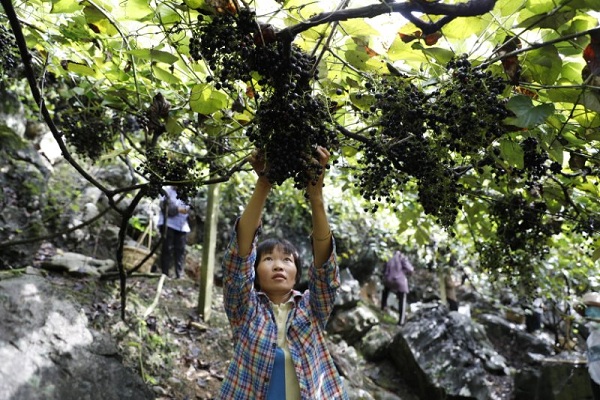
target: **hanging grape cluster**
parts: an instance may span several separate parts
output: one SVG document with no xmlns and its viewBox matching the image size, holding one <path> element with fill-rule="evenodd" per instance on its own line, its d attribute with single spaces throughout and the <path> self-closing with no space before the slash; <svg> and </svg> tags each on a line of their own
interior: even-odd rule
<svg viewBox="0 0 600 400">
<path fill-rule="evenodd" d="M 540 179 L 546 175 L 548 168 L 545 164 L 549 158 L 548 155 L 539 148 L 537 139 L 528 136 L 521 144 L 521 148 L 523 149 L 524 171 L 527 175 L 527 183 L 530 187 L 535 185 Z M 552 167 L 556 170 L 556 164 Z"/>
<path fill-rule="evenodd" d="M 554 223 L 550 223 L 545 217 L 546 211 L 546 204 L 541 201 L 528 202 L 522 195 L 514 194 L 502 198 L 496 201 L 490 209 L 490 216 L 497 224 L 497 235 L 501 240 L 510 250 L 526 250 L 530 255 L 535 256 L 541 255 L 545 240 L 557 232 L 557 227 Z"/>
<path fill-rule="evenodd" d="M 547 208 L 545 203 L 541 201 L 530 201 L 519 194 L 511 194 L 496 200 L 490 208 L 490 216 L 496 227 L 496 242 L 484 245 L 480 250 L 483 266 L 494 275 L 499 273 L 508 276 L 518 276 L 521 282 L 526 283 L 528 278 L 532 278 L 536 259 L 542 259 L 548 250 L 547 242 L 550 237 L 560 232 L 562 223 L 558 220 L 553 220 L 546 214 Z"/>
<path fill-rule="evenodd" d="M 439 145 L 446 146 L 449 150 L 465 154 L 472 154 L 484 149 L 496 139 L 507 131 L 501 122 L 511 114 L 505 107 L 504 101 L 500 96 L 506 88 L 507 84 L 501 77 L 493 76 L 490 72 L 474 68 L 465 54 L 450 61 L 446 67 L 450 77 L 449 81 L 433 93 L 426 106 L 427 124 L 435 137 L 440 139 Z"/>
<path fill-rule="evenodd" d="M 252 56 L 255 46 L 253 36 L 258 31 L 258 26 L 255 20 L 255 13 L 248 10 L 240 10 L 239 14 L 233 15 L 228 13 L 211 16 L 198 15 L 198 25 L 192 32 L 192 37 L 190 41 L 190 55 L 195 61 L 205 60 L 213 74 L 208 80 L 213 81 L 213 76 L 217 78 L 215 85 L 219 90 L 221 87 L 232 90 L 235 80 L 249 81 L 251 69 L 248 65 L 248 59 Z"/>
<path fill-rule="evenodd" d="M 198 189 L 194 183 L 198 180 L 196 169 L 196 163 L 193 157 L 184 155 L 177 153 L 169 153 L 163 149 L 154 148 L 147 151 L 145 162 L 138 168 L 138 172 L 149 179 L 148 196 L 155 199 L 160 194 L 160 190 L 165 181 L 178 182 L 188 182 L 189 184 L 178 185 L 178 193 L 183 200 L 194 197 Z"/>
<path fill-rule="evenodd" d="M 80 107 L 71 107 L 57 112 L 54 118 L 54 122 L 61 131 L 67 143 L 75 148 L 78 153 L 89 158 L 90 160 L 95 161 L 107 151 L 111 149 L 114 140 L 116 136 L 115 130 L 112 124 L 112 118 L 108 115 L 103 107 L 92 105 L 86 108 Z"/>
<path fill-rule="evenodd" d="M 275 30 L 270 26 L 257 24 L 254 12 L 243 10 L 235 15 L 221 15 L 202 20 L 190 43 L 190 49 L 193 59 L 206 61 L 214 75 L 207 80 L 219 88 L 233 89 L 235 81 L 242 81 L 255 86 L 252 92 L 257 102 L 257 109 L 254 121 L 246 128 L 246 135 L 256 148 L 263 151 L 267 165 L 266 175 L 271 183 L 278 185 L 289 179 L 293 180 L 296 187 L 301 188 L 316 180 L 322 171 L 322 167 L 314 160 L 316 145 L 330 149 L 338 144 L 326 105 L 322 100 L 312 95 L 311 82 L 316 76 L 314 70 L 315 58 L 305 53 L 297 46 L 276 40 Z"/>
<path fill-rule="evenodd" d="M 413 178 L 417 181 L 420 202 L 425 212 L 436 217 L 442 225 L 448 227 L 453 224 L 458 212 L 461 189 L 455 169 L 457 160 L 475 162 L 484 158 L 490 144 L 505 132 L 500 121 L 509 115 L 500 96 L 506 86 L 502 80 L 486 72 L 473 68 L 465 55 L 451 61 L 447 64 L 448 78 L 437 90 L 428 93 L 414 85 L 406 78 L 399 76 L 387 77 L 378 82 L 367 82 L 365 87 L 374 100 L 368 112 L 362 111 L 362 117 L 373 124 L 368 140 L 361 147 L 365 155 L 366 167 L 359 175 L 359 188 L 366 199 L 395 203 L 395 188 Z"/>
<path fill-rule="evenodd" d="M 11 31 L 4 26 L 0 25 L 0 74 L 9 74 L 14 73 L 19 63 L 18 50 L 14 36 Z"/>
<path fill-rule="evenodd" d="M 250 141 L 254 143 L 257 148 L 264 151 L 267 168 L 266 175 L 270 182 L 277 185 L 291 178 L 297 188 L 304 188 L 309 183 L 314 183 L 322 171 L 322 167 L 315 160 L 317 144 L 330 149 L 336 139 L 334 131 L 323 122 L 329 119 L 322 102 L 307 93 L 287 92 L 276 91 L 263 101 L 256 114 L 254 125 L 248 128 L 246 133 Z"/>
</svg>

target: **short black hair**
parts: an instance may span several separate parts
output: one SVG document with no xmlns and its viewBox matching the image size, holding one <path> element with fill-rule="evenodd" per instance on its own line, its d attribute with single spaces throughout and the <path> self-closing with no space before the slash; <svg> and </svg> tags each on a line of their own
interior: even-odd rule
<svg viewBox="0 0 600 400">
<path fill-rule="evenodd" d="M 292 243 L 285 239 L 271 238 L 263 241 L 258 244 L 256 254 L 256 259 L 254 264 L 255 274 L 254 287 L 258 290 L 260 290 L 260 285 L 258 281 L 258 274 L 256 274 L 256 270 L 259 264 L 262 254 L 272 252 L 275 248 L 279 247 L 284 253 L 292 255 L 294 258 L 294 262 L 297 270 L 294 288 L 299 284 L 302 274 L 302 261 L 298 250 Z"/>
</svg>

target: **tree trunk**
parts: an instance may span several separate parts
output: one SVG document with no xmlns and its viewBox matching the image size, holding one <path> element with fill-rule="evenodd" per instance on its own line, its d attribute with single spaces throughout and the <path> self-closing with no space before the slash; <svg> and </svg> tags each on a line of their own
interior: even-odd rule
<svg viewBox="0 0 600 400">
<path fill-rule="evenodd" d="M 219 210 L 219 184 L 211 184 L 208 188 L 208 197 L 206 213 L 206 218 L 204 226 L 204 236 L 202 252 L 202 260 L 199 285 L 200 287 L 198 305 L 198 311 L 205 322 L 209 320 L 211 311 L 212 293 L 214 270 L 216 247 L 217 227 Z"/>
</svg>

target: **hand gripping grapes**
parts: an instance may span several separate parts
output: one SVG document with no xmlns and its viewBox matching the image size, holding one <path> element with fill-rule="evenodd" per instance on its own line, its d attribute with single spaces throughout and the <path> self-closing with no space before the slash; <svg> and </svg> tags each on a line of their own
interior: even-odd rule
<svg viewBox="0 0 600 400">
<path fill-rule="evenodd" d="M 225 309 L 232 328 L 235 351 L 221 388 L 218 399 L 305 400 L 328 399 L 348 399 L 340 376 L 327 349 L 325 338 L 325 326 L 333 307 L 340 281 L 335 252 L 335 243 L 326 215 L 322 188 L 325 168 L 330 155 L 326 148 L 316 147 L 314 162 L 319 164 L 322 172 L 316 181 L 307 184 L 306 192 L 311 208 L 313 232 L 311 236 L 313 257 L 308 273 L 308 289 L 302 293 L 294 289 L 301 276 L 301 260 L 295 246 L 285 239 L 273 238 L 258 243 L 263 209 L 272 185 L 266 177 L 268 166 L 261 153 L 255 153 L 248 159 L 258 176 L 253 193 L 240 217 L 236 222 L 229 245 L 223 258 Z"/>
</svg>

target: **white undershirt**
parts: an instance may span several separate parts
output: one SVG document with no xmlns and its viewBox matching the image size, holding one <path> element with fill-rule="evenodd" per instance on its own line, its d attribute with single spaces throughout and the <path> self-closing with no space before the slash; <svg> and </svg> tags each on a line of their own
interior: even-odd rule
<svg viewBox="0 0 600 400">
<path fill-rule="evenodd" d="M 299 384 L 288 346 L 287 339 L 287 323 L 289 315 L 292 309 L 293 298 L 287 302 L 279 305 L 271 303 L 277 326 L 277 346 L 283 350 L 285 359 L 285 372 L 286 394 L 286 400 L 301 400 Z"/>
</svg>

